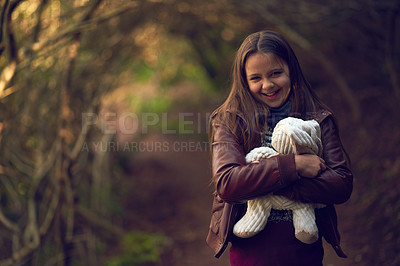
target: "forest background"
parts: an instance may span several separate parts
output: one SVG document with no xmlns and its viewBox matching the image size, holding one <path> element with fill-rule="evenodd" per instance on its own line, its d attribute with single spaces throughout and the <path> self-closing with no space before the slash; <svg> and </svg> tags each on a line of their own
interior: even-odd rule
<svg viewBox="0 0 400 266">
<path fill-rule="evenodd" d="M 229 90 L 231 66 L 235 51 L 245 36 L 259 30 L 270 29 L 282 33 L 292 45 L 307 77 L 318 95 L 333 109 L 339 122 L 342 140 L 351 158 L 355 180 L 354 193 L 348 202 L 337 207 L 343 247 L 350 257 L 346 260 L 336 258 L 327 247 L 325 265 L 400 265 L 400 150 L 400 2 L 396 0 L 266 0 L 202 0 L 1 0 L 0 30 L 0 265 L 227 265 L 227 254 L 217 261 L 205 243 L 210 215 L 212 196 L 207 130 L 209 114 L 225 99 Z"/>
</svg>

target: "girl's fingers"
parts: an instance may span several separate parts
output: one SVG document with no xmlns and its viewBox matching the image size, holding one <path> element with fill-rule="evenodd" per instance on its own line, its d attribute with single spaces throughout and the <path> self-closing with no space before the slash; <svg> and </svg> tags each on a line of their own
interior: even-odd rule
<svg viewBox="0 0 400 266">
<path fill-rule="evenodd" d="M 321 163 L 321 172 L 326 170 L 326 168 L 325 161 L 321 158 L 319 156 Z"/>
</svg>

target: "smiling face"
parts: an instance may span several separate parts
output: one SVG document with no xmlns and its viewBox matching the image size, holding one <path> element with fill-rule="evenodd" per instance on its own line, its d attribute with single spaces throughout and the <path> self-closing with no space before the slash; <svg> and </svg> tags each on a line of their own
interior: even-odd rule
<svg viewBox="0 0 400 266">
<path fill-rule="evenodd" d="M 254 98 L 270 107 L 274 108 L 282 106 L 284 104 L 290 93 L 291 85 L 288 66 L 284 61 L 273 55 L 258 52 L 249 56 L 245 64 L 246 79 L 251 93 Z"/>
</svg>

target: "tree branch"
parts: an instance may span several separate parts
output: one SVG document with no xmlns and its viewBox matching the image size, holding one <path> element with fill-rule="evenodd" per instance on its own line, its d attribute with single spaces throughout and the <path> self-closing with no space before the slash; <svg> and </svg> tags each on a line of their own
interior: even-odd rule
<svg viewBox="0 0 400 266">
<path fill-rule="evenodd" d="M 43 12 L 45 7 L 48 2 L 48 0 L 42 0 L 39 6 L 37 14 L 37 21 L 33 32 L 32 39 L 33 43 L 36 43 L 38 40 L 41 27 L 41 20 Z"/>
<path fill-rule="evenodd" d="M 6 41 L 7 41 L 6 46 L 9 51 L 9 57 L 8 61 L 9 61 L 8 65 L 4 68 L 0 76 L 0 96 L 7 95 L 11 92 L 4 92 L 9 83 L 16 73 L 16 69 L 18 60 L 17 46 L 15 41 L 13 29 L 12 14 L 15 9 L 23 0 L 16 0 L 12 2 L 6 1 L 1 13 L 1 39 L 3 34 L 3 28 L 5 23 L 6 27 L 6 32 L 7 36 Z M 2 44 L 2 39 L 0 41 L 0 56 L 5 48 Z M 4 23 L 4 19 L 6 19 L 6 21 Z"/>
<path fill-rule="evenodd" d="M 50 203 L 45 205 L 46 209 L 46 214 L 42 223 L 40 226 L 39 231 L 40 235 L 45 235 L 47 232 L 55 216 L 56 211 L 59 204 L 60 194 L 60 187 L 58 183 L 58 179 L 57 179 L 52 182 L 54 186 L 49 186 L 48 190 L 50 193 L 53 192 L 51 198 Z"/>
<path fill-rule="evenodd" d="M 78 206 L 77 210 L 76 211 L 76 215 L 83 219 L 88 225 L 94 229 L 98 228 L 97 229 L 98 232 L 103 232 L 102 235 L 106 238 L 110 238 L 105 236 L 105 233 L 108 232 L 118 237 L 125 235 L 125 231 L 124 229 L 114 225 L 103 218 L 98 216 L 97 214 L 92 211 L 81 206 Z"/>
<path fill-rule="evenodd" d="M 5 23 L 5 17 L 7 10 L 9 7 L 9 0 L 5 0 L 2 8 L 0 20 L 0 56 L 1 56 L 5 48 L 5 44 L 3 42 L 3 35 Z"/>
<path fill-rule="evenodd" d="M 19 229 L 17 225 L 6 218 L 3 213 L 1 209 L 0 210 L 0 221 L 4 226 L 10 230 L 15 234 L 17 234 L 19 233 Z"/>
</svg>

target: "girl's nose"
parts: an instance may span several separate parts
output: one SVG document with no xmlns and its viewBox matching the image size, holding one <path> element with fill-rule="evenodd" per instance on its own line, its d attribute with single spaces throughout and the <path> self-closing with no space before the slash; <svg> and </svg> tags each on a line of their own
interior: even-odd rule
<svg viewBox="0 0 400 266">
<path fill-rule="evenodd" d="M 273 82 L 268 79 L 264 79 L 263 82 L 262 87 L 263 89 L 267 89 L 272 87 L 274 86 Z"/>
</svg>

